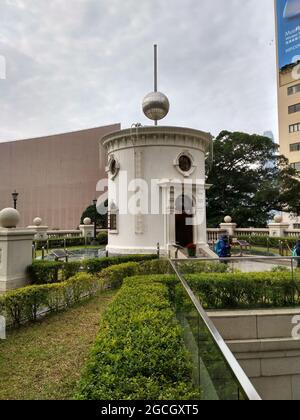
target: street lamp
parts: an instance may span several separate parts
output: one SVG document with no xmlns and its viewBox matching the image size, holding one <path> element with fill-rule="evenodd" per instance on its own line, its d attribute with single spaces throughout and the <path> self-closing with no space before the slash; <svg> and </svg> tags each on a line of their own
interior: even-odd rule
<svg viewBox="0 0 300 420">
<path fill-rule="evenodd" d="M 19 195 L 20 194 L 16 192 L 16 189 L 12 194 L 14 205 L 14 209 L 17 209 L 17 200 Z"/>
<path fill-rule="evenodd" d="M 92 243 L 93 247 L 94 246 L 98 244 L 97 241 L 97 201 L 99 200 L 95 199 L 93 200 L 94 210 L 94 237 Z"/>
</svg>

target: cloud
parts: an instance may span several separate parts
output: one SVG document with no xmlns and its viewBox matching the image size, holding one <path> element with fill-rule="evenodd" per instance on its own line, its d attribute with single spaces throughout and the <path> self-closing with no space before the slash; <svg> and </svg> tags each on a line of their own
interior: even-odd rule
<svg viewBox="0 0 300 420">
<path fill-rule="evenodd" d="M 170 97 L 171 111 L 164 123 L 194 127 L 217 134 L 222 129 L 262 132 L 272 130 L 277 134 L 275 44 L 269 45 L 274 36 L 274 24 L 273 1 L 207 0 L 125 0 L 6 0 L 2 2 L 0 17 L 0 55 L 6 58 L 7 78 L 0 81 L 0 140 L 11 140 L 99 126 L 120 121 L 124 128 L 138 121 L 148 124 L 140 109 L 143 97 L 153 89 L 153 66 L 152 45 L 157 42 L 159 46 L 159 88 Z"/>
</svg>

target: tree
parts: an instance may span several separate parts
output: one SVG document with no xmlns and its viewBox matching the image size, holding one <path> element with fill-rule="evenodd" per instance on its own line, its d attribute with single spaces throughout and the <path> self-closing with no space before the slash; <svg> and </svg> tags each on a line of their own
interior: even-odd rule
<svg viewBox="0 0 300 420">
<path fill-rule="evenodd" d="M 208 172 L 207 184 L 213 184 L 208 193 L 208 226 L 217 227 L 227 214 L 241 227 L 265 227 L 274 212 L 283 210 L 300 214 L 300 182 L 297 171 L 290 166 L 286 158 L 278 154 L 278 146 L 269 138 L 257 135 L 251 135 L 246 133 L 222 131 L 214 142 L 213 163 Z"/>
<path fill-rule="evenodd" d="M 93 223 L 94 223 L 95 215 L 95 206 L 93 205 L 91 205 L 87 207 L 87 208 L 82 214 L 80 223 L 83 224 L 84 219 L 86 218 L 90 218 L 92 222 Z M 97 217 L 96 219 L 97 223 L 97 227 L 101 229 L 106 229 L 108 226 L 108 219 L 107 212 L 105 215 L 99 214 L 97 211 Z M 107 207 L 108 205 L 108 201 L 107 201 L 104 203 L 104 207 Z"/>
</svg>

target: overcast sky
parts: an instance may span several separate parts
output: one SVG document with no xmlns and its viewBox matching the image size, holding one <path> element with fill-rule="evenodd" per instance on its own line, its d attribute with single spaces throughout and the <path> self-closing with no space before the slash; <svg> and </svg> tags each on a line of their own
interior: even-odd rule
<svg viewBox="0 0 300 420">
<path fill-rule="evenodd" d="M 171 105 L 169 116 L 164 120 L 164 124 L 186 126 L 211 132 L 215 135 L 223 129 L 262 133 L 270 129 L 277 136 L 276 61 L 273 0 L 0 0 L 0 76 L 3 71 L 3 56 L 6 62 L 6 80 L 0 80 L 0 141 L 33 137 L 94 127 L 119 122 L 126 128 L 135 122 L 148 123 L 141 110 L 142 99 L 153 87 L 153 43 L 159 43 L 159 89 L 168 95 Z"/>
</svg>

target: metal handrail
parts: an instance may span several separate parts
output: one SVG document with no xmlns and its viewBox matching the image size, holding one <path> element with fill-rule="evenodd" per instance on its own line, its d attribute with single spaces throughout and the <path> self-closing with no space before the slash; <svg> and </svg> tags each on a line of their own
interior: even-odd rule
<svg viewBox="0 0 300 420">
<path fill-rule="evenodd" d="M 171 244 L 172 247 L 176 249 L 175 257 L 177 261 L 178 259 L 178 255 L 180 250 L 184 250 L 185 252 L 186 248 L 185 248 L 179 244 L 175 243 L 176 244 Z"/>
<path fill-rule="evenodd" d="M 261 401 L 261 398 L 257 392 L 247 376 L 226 344 L 219 332 L 213 323 L 208 316 L 186 281 L 183 278 L 177 269 L 175 265 L 173 260 L 169 259 L 169 261 L 173 269 L 193 303 L 198 313 L 208 329 L 215 343 L 219 349 L 226 363 L 237 381 L 240 385 L 244 392 L 246 397 L 251 401 Z M 186 262 L 188 260 L 182 260 Z"/>
</svg>

